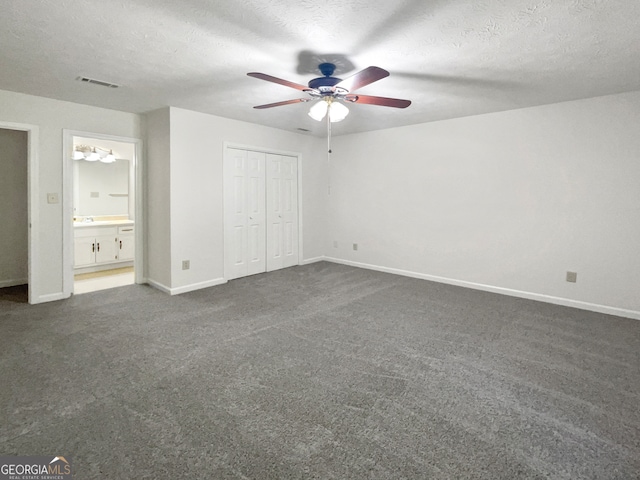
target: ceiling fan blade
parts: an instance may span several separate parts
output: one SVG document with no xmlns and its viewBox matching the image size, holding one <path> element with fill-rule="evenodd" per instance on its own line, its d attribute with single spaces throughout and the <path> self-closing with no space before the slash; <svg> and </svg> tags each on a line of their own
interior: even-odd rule
<svg viewBox="0 0 640 480">
<path fill-rule="evenodd" d="M 354 94 L 356 95 L 346 95 L 344 98 L 345 101 L 354 103 L 375 105 L 392 107 L 399 108 L 405 108 L 411 105 L 411 101 L 402 99 L 391 98 L 375 96 L 360 95 Z"/>
<path fill-rule="evenodd" d="M 256 78 L 286 86 L 299 90 L 306 91 L 313 90 L 306 86 L 285 80 L 265 74 L 256 72 L 251 72 L 246 75 Z"/>
<path fill-rule="evenodd" d="M 370 84 L 383 78 L 389 76 L 389 72 L 381 68 L 374 66 L 370 66 L 365 69 L 342 81 L 335 85 L 335 87 L 339 87 L 351 92 Z"/>
<path fill-rule="evenodd" d="M 299 98 L 301 99 L 296 99 L 284 101 L 273 103 L 256 106 L 252 108 L 259 109 L 264 109 L 269 108 L 286 105 L 298 103 L 302 103 L 310 101 L 310 99 L 306 98 Z"/>
</svg>

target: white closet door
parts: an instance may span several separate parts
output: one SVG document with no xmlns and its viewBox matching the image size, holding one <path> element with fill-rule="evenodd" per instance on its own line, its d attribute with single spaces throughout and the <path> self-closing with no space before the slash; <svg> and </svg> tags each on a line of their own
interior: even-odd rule
<svg viewBox="0 0 640 480">
<path fill-rule="evenodd" d="M 237 149 L 228 148 L 225 157 L 224 171 L 225 175 L 224 188 L 225 210 L 225 274 L 228 280 L 256 273 L 264 272 L 266 267 L 265 256 L 265 193 L 264 189 L 265 181 L 265 154 Z"/>
<path fill-rule="evenodd" d="M 248 253 L 247 257 L 248 267 L 248 275 L 266 272 L 266 261 L 265 256 L 266 252 L 265 229 L 266 218 L 265 207 L 265 153 L 249 151 L 247 154 L 247 191 L 248 213 L 249 217 L 248 222 Z"/>
<path fill-rule="evenodd" d="M 298 208 L 297 179 L 297 158 L 293 157 L 271 154 L 266 154 L 267 172 L 267 241 L 266 245 L 267 255 L 266 271 L 271 271 L 292 266 L 298 264 Z"/>
</svg>

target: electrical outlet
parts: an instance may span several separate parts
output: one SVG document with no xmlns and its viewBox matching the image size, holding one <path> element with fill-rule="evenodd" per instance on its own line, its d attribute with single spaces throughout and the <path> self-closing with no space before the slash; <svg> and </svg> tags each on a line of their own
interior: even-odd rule
<svg viewBox="0 0 640 480">
<path fill-rule="evenodd" d="M 190 268 L 190 260 L 183 260 L 182 263 L 182 270 L 189 270 Z"/>
<path fill-rule="evenodd" d="M 338 241 L 334 241 L 333 243 L 333 247 L 336 248 L 338 248 Z"/>
<path fill-rule="evenodd" d="M 577 272 L 573 272 L 567 271 L 566 274 L 566 281 L 572 283 L 576 283 L 577 281 Z"/>
<path fill-rule="evenodd" d="M 358 250 L 358 245 L 359 244 L 355 243 L 353 245 L 353 250 L 356 251 Z"/>
</svg>

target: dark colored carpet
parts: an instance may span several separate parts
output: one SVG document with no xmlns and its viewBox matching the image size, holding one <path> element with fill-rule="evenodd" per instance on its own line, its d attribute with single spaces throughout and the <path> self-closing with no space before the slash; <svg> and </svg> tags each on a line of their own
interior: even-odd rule
<svg viewBox="0 0 640 480">
<path fill-rule="evenodd" d="M 640 463 L 640 322 L 626 319 L 338 265 L 321 263 L 235 280 L 226 285 L 172 297 L 145 286 L 132 286 L 77 296 L 69 300 L 33 306 L 0 297 L 0 362 L 2 378 L 0 393 L 0 453 L 6 455 L 62 455 L 72 459 L 77 479 L 239 478 L 262 479 L 367 479 L 434 478 L 514 479 L 527 478 L 580 479 L 638 479 Z"/>
</svg>

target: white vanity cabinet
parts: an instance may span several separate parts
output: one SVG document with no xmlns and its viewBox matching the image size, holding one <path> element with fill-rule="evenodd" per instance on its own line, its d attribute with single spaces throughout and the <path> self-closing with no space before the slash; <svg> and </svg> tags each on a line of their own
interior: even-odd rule
<svg viewBox="0 0 640 480">
<path fill-rule="evenodd" d="M 123 260 L 133 260 L 135 251 L 134 234 L 134 226 L 132 225 L 118 227 L 118 259 L 122 261 Z"/>
<path fill-rule="evenodd" d="M 131 261 L 134 257 L 134 236 L 133 225 L 124 225 L 120 226 L 114 225 L 86 226 L 82 225 L 74 228 L 74 268 L 80 268 L 96 266 L 104 264 Z"/>
</svg>

